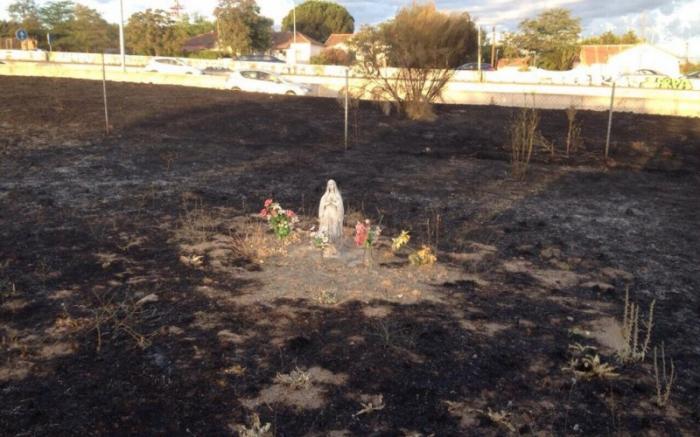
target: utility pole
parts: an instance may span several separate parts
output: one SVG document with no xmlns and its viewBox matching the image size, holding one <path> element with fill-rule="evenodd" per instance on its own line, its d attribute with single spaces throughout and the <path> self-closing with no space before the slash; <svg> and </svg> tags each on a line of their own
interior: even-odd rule
<svg viewBox="0 0 700 437">
<path fill-rule="evenodd" d="M 482 80 L 482 68 L 481 70 L 482 56 L 481 27 L 482 26 L 478 25 L 478 49 L 477 60 L 477 64 L 479 79 L 480 83 Z"/>
<path fill-rule="evenodd" d="M 492 29 L 492 37 L 491 58 L 491 64 L 494 69 L 496 68 L 496 26 L 494 25 Z"/>
<path fill-rule="evenodd" d="M 294 4 L 293 11 L 293 43 L 295 44 L 297 43 L 296 34 L 297 33 L 296 28 L 296 4 L 294 1 L 293 6 Z M 296 46 L 295 49 L 296 51 Z"/>
<path fill-rule="evenodd" d="M 293 0 L 293 41 L 291 45 L 290 50 L 292 51 L 293 57 L 292 56 L 293 63 L 296 67 L 297 61 L 297 39 L 296 16 L 296 0 Z M 289 51 L 288 49 L 287 59 L 289 63 Z"/>
<path fill-rule="evenodd" d="M 122 71 L 126 73 L 125 58 L 125 54 L 124 31 L 124 19 L 123 0 L 120 0 L 120 14 L 119 31 L 120 45 L 121 65 Z"/>
</svg>

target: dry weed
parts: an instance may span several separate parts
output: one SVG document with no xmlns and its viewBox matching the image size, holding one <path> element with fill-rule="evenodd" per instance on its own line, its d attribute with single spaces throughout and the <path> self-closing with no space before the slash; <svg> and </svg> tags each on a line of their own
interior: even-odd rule
<svg viewBox="0 0 700 437">
<path fill-rule="evenodd" d="M 135 341 L 137 345 L 143 349 L 147 348 L 150 344 L 148 337 L 138 332 L 135 326 L 142 317 L 144 311 L 142 303 L 127 300 L 120 302 L 113 302 L 113 298 L 106 300 L 96 294 L 94 295 L 99 305 L 91 310 L 92 315 L 88 324 L 89 332 L 96 331 L 97 343 L 96 349 L 98 353 L 100 352 L 104 336 L 111 333 L 112 339 L 116 338 L 120 333 L 124 333 Z"/>
<path fill-rule="evenodd" d="M 654 346 L 654 365 L 656 388 L 656 403 L 660 408 L 664 408 L 669 402 L 674 382 L 676 377 L 675 372 L 675 367 L 672 359 L 670 363 L 670 373 L 667 368 L 664 345 L 662 342 L 661 351 L 661 357 L 662 365 L 660 369 L 658 365 L 657 350 Z"/>
<path fill-rule="evenodd" d="M 251 223 L 244 228 L 242 233 L 231 235 L 232 249 L 237 255 L 256 263 L 263 263 L 266 258 L 277 256 L 283 256 L 287 255 L 289 246 L 299 241 L 299 237 L 297 233 L 293 233 L 283 240 L 278 239 L 271 234 L 267 232 L 267 226 L 261 223 Z"/>
<path fill-rule="evenodd" d="M 383 395 L 379 395 L 374 399 L 368 402 L 361 402 L 362 409 L 353 415 L 356 417 L 361 415 L 383 410 L 385 406 L 383 399 Z"/>
<path fill-rule="evenodd" d="M 290 387 L 295 390 L 308 389 L 311 385 L 311 373 L 303 371 L 297 367 L 288 374 L 277 374 L 274 379 L 275 383 L 286 385 Z"/>
<path fill-rule="evenodd" d="M 572 105 L 567 108 L 566 112 L 568 124 L 566 146 L 566 152 L 567 158 L 572 153 L 577 151 L 583 144 L 583 140 L 581 132 L 581 123 L 576 121 L 577 110 L 575 106 Z"/>
<path fill-rule="evenodd" d="M 197 242 L 207 241 L 215 229 L 218 223 L 215 216 L 209 211 L 203 208 L 201 201 L 195 200 L 192 206 L 185 204 L 183 213 L 180 220 L 181 222 L 179 233 L 181 238 L 188 241 Z"/>
<path fill-rule="evenodd" d="M 537 110 L 533 108 L 525 108 L 520 110 L 510 125 L 511 156 L 512 174 L 515 179 L 520 180 L 524 179 L 527 172 L 535 144 L 540 137 L 538 130 L 539 122 L 540 118 Z"/>
<path fill-rule="evenodd" d="M 433 122 L 438 118 L 435 112 L 432 104 L 424 100 L 412 100 L 410 101 L 406 101 L 404 105 L 405 112 L 409 119 L 416 121 L 422 121 Z"/>
<path fill-rule="evenodd" d="M 653 318 L 655 303 L 655 299 L 650 305 L 646 321 L 643 321 L 645 332 L 645 336 L 643 341 L 640 345 L 639 337 L 640 325 L 640 309 L 638 305 L 629 301 L 629 288 L 626 289 L 625 301 L 622 330 L 623 343 L 618 351 L 618 357 L 622 363 L 643 362 L 649 349 L 653 324 Z"/>
<path fill-rule="evenodd" d="M 317 301 L 323 305 L 334 305 L 338 303 L 339 299 L 337 291 L 324 289 L 318 294 Z"/>
<path fill-rule="evenodd" d="M 496 411 L 491 410 L 489 407 L 486 411 L 480 410 L 473 410 L 476 412 L 481 414 L 489 419 L 492 423 L 501 428 L 511 433 L 516 433 L 516 428 L 512 423 L 510 419 L 510 413 L 504 410 Z"/>
<path fill-rule="evenodd" d="M 437 258 L 430 247 L 424 245 L 421 249 L 414 252 L 408 258 L 411 265 L 418 266 L 423 266 L 425 265 L 430 266 L 434 264 L 437 260 Z"/>
<path fill-rule="evenodd" d="M 233 427 L 240 437 L 271 437 L 274 435 L 270 430 L 272 425 L 269 423 L 262 425 L 260 418 L 257 414 L 253 414 L 251 421 L 250 427 L 246 427 L 245 425 L 237 425 Z"/>
</svg>

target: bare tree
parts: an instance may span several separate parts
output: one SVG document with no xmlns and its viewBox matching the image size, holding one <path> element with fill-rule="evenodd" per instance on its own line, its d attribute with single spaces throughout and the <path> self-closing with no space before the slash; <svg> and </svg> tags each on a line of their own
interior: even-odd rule
<svg viewBox="0 0 700 437">
<path fill-rule="evenodd" d="M 435 117 L 431 104 L 441 99 L 443 90 L 452 76 L 455 68 L 476 51 L 476 28 L 467 13 L 445 13 L 437 11 L 433 3 L 415 4 L 401 9 L 393 19 L 374 27 L 364 27 L 352 40 L 357 58 L 356 71 L 365 78 L 373 96 L 393 100 L 398 111 L 413 119 L 431 119 Z"/>
</svg>

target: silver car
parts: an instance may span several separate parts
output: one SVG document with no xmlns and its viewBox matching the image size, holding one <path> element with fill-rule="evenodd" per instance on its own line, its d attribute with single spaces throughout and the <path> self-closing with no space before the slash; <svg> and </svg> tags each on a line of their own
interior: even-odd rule
<svg viewBox="0 0 700 437">
<path fill-rule="evenodd" d="M 150 72 L 180 74 L 203 75 L 202 71 L 194 67 L 188 65 L 178 59 L 157 57 L 150 60 L 150 62 L 145 66 L 145 71 Z"/>
<path fill-rule="evenodd" d="M 310 87 L 289 81 L 275 74 L 256 70 L 238 70 L 230 74 L 226 83 L 226 88 L 236 91 L 243 91 L 275 94 L 298 95 L 308 95 L 311 91 Z"/>
</svg>

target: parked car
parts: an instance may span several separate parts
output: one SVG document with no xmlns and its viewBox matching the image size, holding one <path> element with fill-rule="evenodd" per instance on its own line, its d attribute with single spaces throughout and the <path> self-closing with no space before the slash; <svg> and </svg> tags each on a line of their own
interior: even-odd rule
<svg viewBox="0 0 700 437">
<path fill-rule="evenodd" d="M 267 62 L 280 63 L 284 63 L 286 62 L 275 57 L 267 55 L 242 55 L 244 56 L 239 56 L 235 58 L 236 61 L 253 62 Z"/>
<path fill-rule="evenodd" d="M 310 87 L 303 85 L 291 82 L 272 73 L 254 70 L 240 70 L 232 73 L 227 80 L 226 84 L 227 88 L 236 91 L 243 91 L 276 94 L 299 95 L 308 95 L 311 91 Z"/>
<path fill-rule="evenodd" d="M 612 85 L 612 81 L 616 83 L 616 86 L 629 87 L 649 87 L 656 88 L 657 81 L 668 77 L 668 76 L 649 69 L 640 69 L 630 73 L 625 73 L 618 76 L 615 79 L 609 78 L 603 81 L 603 85 Z"/>
<path fill-rule="evenodd" d="M 478 71 L 479 69 L 479 64 L 477 63 L 466 63 L 457 68 L 457 70 L 463 70 Z M 496 69 L 490 64 L 486 63 L 482 63 L 481 66 L 481 70 L 484 71 L 493 71 Z"/>
<path fill-rule="evenodd" d="M 700 71 L 695 71 L 697 72 L 690 73 L 684 76 L 684 77 L 690 84 L 690 89 L 696 90 L 700 90 Z"/>
<path fill-rule="evenodd" d="M 147 72 L 170 73 L 181 74 L 202 75 L 202 71 L 194 67 L 190 66 L 179 60 L 170 58 L 161 58 L 157 57 L 150 60 L 150 62 L 146 65 L 145 69 Z"/>
</svg>

